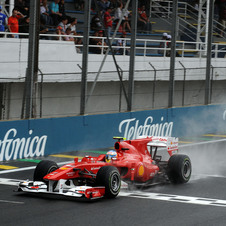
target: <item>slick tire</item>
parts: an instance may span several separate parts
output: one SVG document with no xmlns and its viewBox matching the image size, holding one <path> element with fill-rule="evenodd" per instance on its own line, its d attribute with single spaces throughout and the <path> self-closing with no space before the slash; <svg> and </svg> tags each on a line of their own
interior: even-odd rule
<svg viewBox="0 0 226 226">
<path fill-rule="evenodd" d="M 57 164 L 55 162 L 47 160 L 41 160 L 43 161 L 39 162 L 35 169 L 33 177 L 34 182 L 35 181 L 41 181 L 46 182 L 43 178 L 43 177 L 52 172 L 58 169 L 59 168 Z"/>
<path fill-rule="evenodd" d="M 105 197 L 110 198 L 115 198 L 119 193 L 121 186 L 121 178 L 119 172 L 117 168 L 113 166 L 104 166 L 99 169 L 99 170 L 96 177 L 96 184 L 99 186 L 104 186 L 105 188 Z"/>
<path fill-rule="evenodd" d="M 168 177 L 171 183 L 178 184 L 186 183 L 188 182 L 191 176 L 192 168 L 190 158 L 186 155 L 180 154 L 176 154 L 171 156 L 168 162 L 168 169 L 167 171 Z"/>
</svg>

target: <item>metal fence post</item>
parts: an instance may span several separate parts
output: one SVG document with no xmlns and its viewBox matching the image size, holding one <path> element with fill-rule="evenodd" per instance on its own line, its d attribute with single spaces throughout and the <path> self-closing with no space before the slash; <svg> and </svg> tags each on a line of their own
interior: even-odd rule
<svg viewBox="0 0 226 226">
<path fill-rule="evenodd" d="M 183 86 L 182 90 L 183 88 L 182 93 L 182 106 L 184 106 L 185 91 L 185 87 L 186 75 L 186 68 L 181 62 L 180 60 L 179 62 L 183 68 L 184 70 L 184 77 L 183 82 Z"/>
<path fill-rule="evenodd" d="M 36 0 L 37 1 L 30 1 L 30 18 L 29 33 L 29 37 L 28 58 L 28 64 L 25 83 L 25 118 L 31 118 L 36 116 L 36 106 L 37 84 L 37 80 L 39 56 L 39 24 L 40 18 L 39 20 L 40 12 L 40 1 Z"/>
<path fill-rule="evenodd" d="M 155 67 L 149 62 L 150 66 L 153 68 L 154 72 L 154 78 L 153 85 L 152 100 L 152 108 L 154 108 L 155 102 L 155 97 L 156 83 L 157 71 Z"/>
<path fill-rule="evenodd" d="M 134 91 L 134 69 L 135 63 L 136 45 L 136 40 L 137 22 L 137 18 L 138 2 L 137 0 L 133 0 L 132 3 L 132 18 L 131 25 L 132 30 L 131 43 L 130 60 L 129 71 L 129 75 L 128 94 L 128 103 L 127 110 L 130 111 L 132 110 L 133 99 Z"/>
<path fill-rule="evenodd" d="M 212 0 L 208 0 L 209 9 L 206 10 L 209 10 L 209 14 L 208 23 L 209 24 L 208 29 L 207 52 L 206 70 L 206 74 L 205 89 L 205 105 L 208 105 L 210 102 L 210 91 L 211 87 L 210 82 L 211 84 L 210 78 L 211 70 L 211 66 L 212 48 L 212 39 L 213 21 L 213 16 L 214 12 L 213 7 L 214 9 L 214 3 Z"/>
<path fill-rule="evenodd" d="M 86 102 L 87 83 L 87 79 L 88 63 L 88 59 L 89 43 L 89 39 L 90 21 L 90 16 L 91 0 L 86 0 L 85 3 L 84 25 L 84 29 L 83 46 L 83 52 L 82 71 L 82 76 L 81 87 L 81 91 L 80 110 L 80 114 L 83 115 L 85 114 Z"/>
<path fill-rule="evenodd" d="M 177 21 L 178 5 L 178 0 L 174 0 L 173 3 L 172 20 L 172 25 L 171 32 L 172 36 L 171 47 L 170 64 L 170 73 L 169 90 L 168 106 L 169 108 L 173 107 L 174 95 L 174 88 L 175 80 L 174 82 L 175 72 L 175 66 L 176 48 L 177 28 L 178 28 L 177 24 L 178 20 Z"/>
</svg>

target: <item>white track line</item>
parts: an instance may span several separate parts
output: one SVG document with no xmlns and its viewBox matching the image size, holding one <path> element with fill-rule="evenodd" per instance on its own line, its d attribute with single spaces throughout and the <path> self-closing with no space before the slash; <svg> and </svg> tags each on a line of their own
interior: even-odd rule
<svg viewBox="0 0 226 226">
<path fill-rule="evenodd" d="M 0 171 L 0 174 L 4 174 L 16 172 L 22 171 L 31 170 L 36 168 L 36 166 L 30 166 L 32 167 L 27 167 L 15 169 L 7 170 Z M 56 163 L 59 165 L 63 165 L 68 164 L 74 162 L 72 161 L 66 161 L 68 162 L 64 162 Z"/>
<path fill-rule="evenodd" d="M 12 179 L 4 178 L 0 178 L 0 184 L 7 185 L 18 186 L 20 182 L 23 182 L 25 180 Z"/>
<path fill-rule="evenodd" d="M 4 178 L 0 178 L 0 184 L 14 186 L 18 186 L 20 182 L 24 181 L 23 180 L 11 179 Z M 0 200 L 0 203 L 4 203 L 19 204 L 24 204 L 24 202 L 15 201 L 5 200 Z"/>
<path fill-rule="evenodd" d="M 196 178 L 197 177 L 203 178 L 208 177 L 224 178 L 226 178 L 226 176 L 222 175 L 218 175 L 214 174 L 213 175 L 203 174 L 192 174 L 192 177 Z"/>
<path fill-rule="evenodd" d="M 24 202 L 11 201 L 7 200 L 0 200 L 0 203 L 5 203 L 18 204 L 24 204 Z"/>
<path fill-rule="evenodd" d="M 129 192 L 121 191 L 119 194 L 119 196 L 129 197 L 136 198 L 146 199 L 157 200 L 173 202 L 177 202 L 189 204 L 203 205 L 210 206 L 226 207 L 226 200 L 215 199 L 209 198 L 197 197 L 185 196 L 168 194 L 145 192 L 136 191 L 134 192 Z"/>
<path fill-rule="evenodd" d="M 225 143 L 226 139 L 221 139 L 219 140 L 205 141 L 204 142 L 194 143 L 189 144 L 179 145 L 179 147 L 193 146 L 207 144 L 214 143 L 223 142 L 224 141 Z"/>
</svg>

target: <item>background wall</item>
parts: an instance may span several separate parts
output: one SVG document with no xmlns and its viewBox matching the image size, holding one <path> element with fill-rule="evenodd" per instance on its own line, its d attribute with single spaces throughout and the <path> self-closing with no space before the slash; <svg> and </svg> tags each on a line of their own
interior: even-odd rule
<svg viewBox="0 0 226 226">
<path fill-rule="evenodd" d="M 0 161 L 21 158 L 26 158 L 47 155 L 54 153 L 58 153 L 85 149 L 102 148 L 113 146 L 114 142 L 112 139 L 113 136 L 122 136 L 128 139 L 134 139 L 139 135 L 149 135 L 172 136 L 180 137 L 187 136 L 193 136 L 205 133 L 222 133 L 226 132 L 226 105 L 211 105 L 205 106 L 166 109 L 157 110 L 123 113 L 96 115 L 92 115 L 61 118 L 39 119 L 30 120 L 4 121 L 0 121 Z"/>
</svg>

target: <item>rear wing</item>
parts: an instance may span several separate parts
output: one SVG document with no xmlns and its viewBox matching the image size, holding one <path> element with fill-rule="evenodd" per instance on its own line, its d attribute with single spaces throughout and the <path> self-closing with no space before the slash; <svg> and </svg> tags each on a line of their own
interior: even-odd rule
<svg viewBox="0 0 226 226">
<path fill-rule="evenodd" d="M 147 146 L 152 147 L 161 147 L 166 148 L 170 156 L 177 153 L 178 151 L 178 138 L 172 137 L 155 136 L 151 136 L 148 138 L 152 138 L 152 142 L 151 140 L 147 145 Z M 141 138 L 146 138 L 144 137 L 138 137 Z"/>
</svg>

